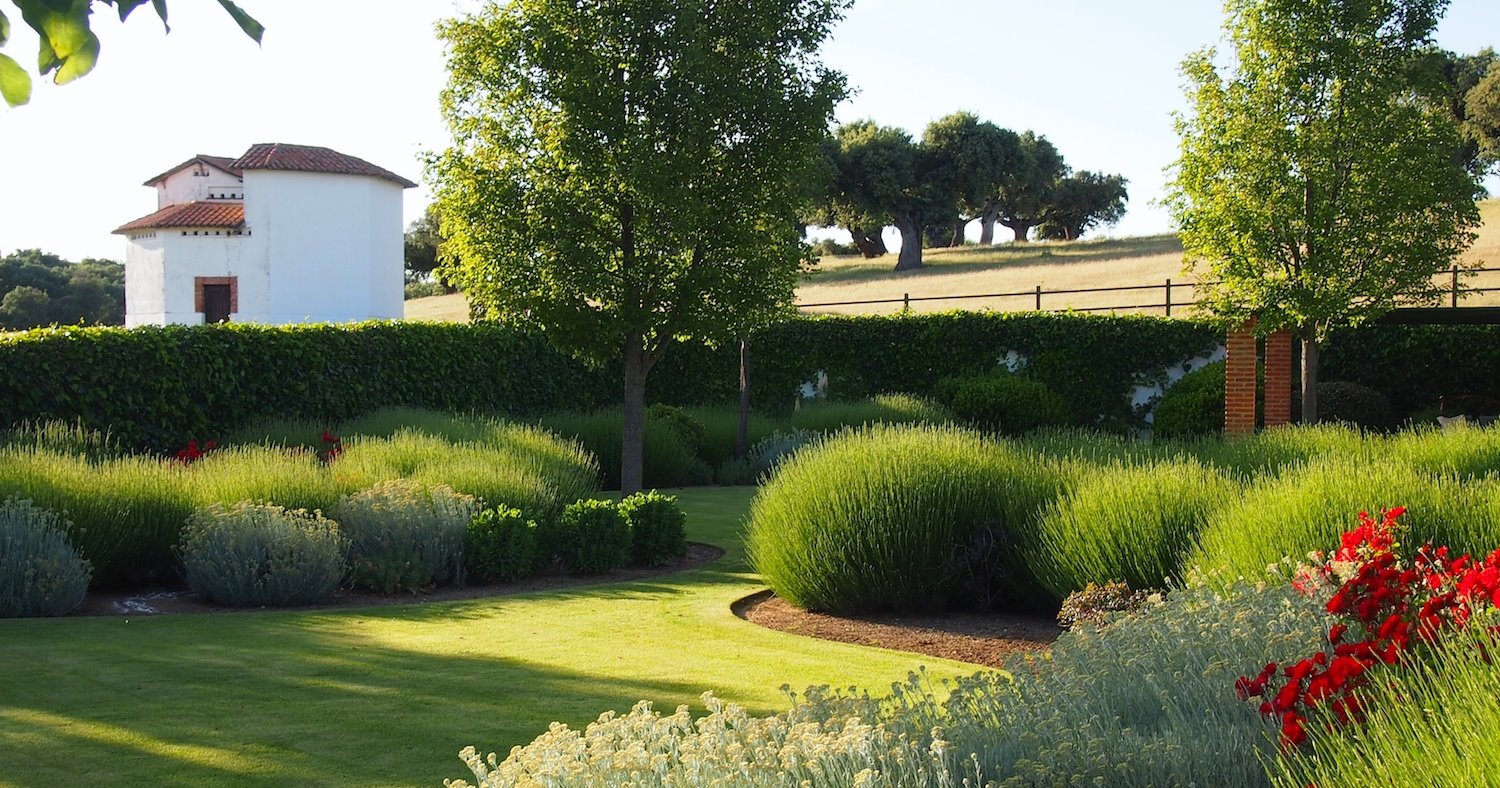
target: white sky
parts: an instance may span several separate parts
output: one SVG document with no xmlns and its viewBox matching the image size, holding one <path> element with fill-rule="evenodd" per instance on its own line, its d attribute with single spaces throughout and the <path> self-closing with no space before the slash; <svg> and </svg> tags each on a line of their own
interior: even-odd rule
<svg viewBox="0 0 1500 788">
<path fill-rule="evenodd" d="M 476 0 L 240 0 L 240 5 L 267 25 L 263 47 L 256 47 L 211 0 L 171 0 L 173 32 L 166 36 L 148 4 L 122 25 L 101 5 L 94 25 L 104 44 L 99 65 L 91 75 L 61 88 L 38 79 L 32 102 L 18 109 L 0 108 L 0 254 L 35 246 L 75 260 L 87 257 L 124 258 L 125 241 L 109 230 L 155 209 L 155 193 L 140 182 L 196 153 L 237 156 L 256 141 L 328 146 L 421 181 L 420 153 L 442 149 L 449 139 L 436 106 L 446 77 L 443 50 L 432 31 L 436 21 L 477 5 Z M 846 72 L 857 94 L 838 109 L 840 122 L 866 117 L 919 134 L 929 121 L 960 109 L 1017 130 L 1032 129 L 1050 138 L 1074 168 L 1125 174 L 1130 180 L 1130 213 L 1110 234 L 1135 235 L 1170 230 L 1167 214 L 1154 205 L 1177 147 L 1170 113 L 1184 105 L 1177 66 L 1186 54 L 1218 39 L 1221 3 L 1208 0 L 858 0 L 825 50 L 825 62 Z M 1440 46 L 1465 53 L 1500 44 L 1500 1 L 1454 0 L 1437 37 Z M 6 3 L 14 35 L 3 51 L 26 65 L 34 62 L 35 38 Z M 405 193 L 406 221 L 418 218 L 430 198 L 426 186 Z"/>
</svg>

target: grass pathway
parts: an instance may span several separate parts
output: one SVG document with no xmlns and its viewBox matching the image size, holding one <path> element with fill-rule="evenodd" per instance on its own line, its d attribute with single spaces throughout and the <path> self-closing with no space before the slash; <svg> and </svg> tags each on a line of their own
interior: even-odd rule
<svg viewBox="0 0 1500 788">
<path fill-rule="evenodd" d="M 705 568 L 645 581 L 461 602 L 354 610 L 131 618 L 0 620 L 0 786 L 67 784 L 173 785 L 201 782 L 216 785 L 284 784 L 439 785 L 444 777 L 465 776 L 455 752 L 466 744 L 503 753 L 543 732 L 552 719 L 580 727 L 608 708 L 623 711 L 643 697 L 668 710 L 709 690 L 761 713 L 786 706 L 778 687 L 826 684 L 883 688 L 923 664 L 937 678 L 970 673 L 974 667 L 931 658 L 821 641 L 765 630 L 732 616 L 730 602 L 760 587 L 743 560 L 739 526 L 752 492 L 751 488 L 695 489 L 681 493 L 691 539 L 722 545 L 728 554 Z"/>
</svg>

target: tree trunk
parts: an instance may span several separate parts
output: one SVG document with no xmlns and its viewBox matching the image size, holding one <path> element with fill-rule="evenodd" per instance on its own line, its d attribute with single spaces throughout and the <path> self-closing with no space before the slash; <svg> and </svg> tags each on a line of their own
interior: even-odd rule
<svg viewBox="0 0 1500 788">
<path fill-rule="evenodd" d="M 996 208 L 991 207 L 986 209 L 979 217 L 981 225 L 981 231 L 979 242 L 982 245 L 992 245 L 994 242 L 994 231 L 998 212 Z"/>
<path fill-rule="evenodd" d="M 638 334 L 632 334 L 627 339 L 625 354 L 621 476 L 620 482 L 621 496 L 627 496 L 642 490 L 643 478 L 645 402 L 645 386 L 646 372 L 644 339 Z"/>
<path fill-rule="evenodd" d="M 1315 325 L 1307 324 L 1302 327 L 1301 334 L 1302 363 L 1301 376 L 1301 392 L 1302 400 L 1301 423 L 1305 425 L 1316 424 L 1318 416 L 1317 390 L 1319 353 Z"/>
<path fill-rule="evenodd" d="M 1030 230 L 1035 224 L 1020 220 L 1001 220 L 1000 223 L 1012 230 L 1014 234 L 1014 243 L 1026 243 L 1030 241 L 1028 237 Z"/>
<path fill-rule="evenodd" d="M 746 339 L 741 339 L 740 346 L 739 391 L 739 416 L 736 440 L 735 459 L 743 460 L 748 453 L 749 445 L 749 409 L 748 366 L 749 362 L 748 345 Z"/>
<path fill-rule="evenodd" d="M 969 220 L 959 219 L 955 223 L 951 245 L 953 247 L 962 247 L 965 240 L 965 231 Z"/>
<path fill-rule="evenodd" d="M 917 270 L 924 267 L 922 260 L 923 223 L 918 216 L 904 218 L 896 223 L 897 228 L 901 234 L 901 247 L 895 271 Z"/>
</svg>

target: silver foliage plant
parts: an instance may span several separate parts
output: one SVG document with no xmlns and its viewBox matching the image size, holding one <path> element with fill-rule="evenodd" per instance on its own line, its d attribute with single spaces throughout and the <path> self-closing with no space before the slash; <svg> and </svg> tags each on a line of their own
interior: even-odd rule
<svg viewBox="0 0 1500 788">
<path fill-rule="evenodd" d="M 336 592 L 346 570 L 345 559 L 347 544 L 336 523 L 315 512 L 284 509 L 276 505 L 244 501 L 231 506 L 215 505 L 196 511 L 184 528 L 179 550 L 189 587 L 212 603 L 232 607 L 276 607 L 312 604 L 327 601 Z"/>
<path fill-rule="evenodd" d="M 1253 706 L 1236 700 L 1233 682 L 1246 668 L 1305 652 L 1319 642 L 1326 625 L 1320 599 L 1301 597 L 1280 583 L 1218 590 L 1203 584 L 1180 590 L 1102 630 L 1084 628 L 1063 634 L 1050 653 L 1013 663 L 1009 672 L 986 671 L 938 688 L 916 673 L 884 698 L 853 690 L 810 689 L 786 713 L 758 718 L 707 694 L 708 713 L 694 720 L 686 706 L 664 716 L 643 702 L 622 716 L 607 712 L 581 732 L 557 723 L 527 746 L 514 748 L 505 759 L 467 747 L 460 755 L 481 788 L 578 785 L 689 786 L 951 786 L 1108 785 L 1112 786 L 1267 785 L 1264 763 L 1275 759 L 1275 734 Z M 450 779 L 449 788 L 467 788 L 472 783 Z"/>
<path fill-rule="evenodd" d="M 91 578 L 91 566 L 67 540 L 65 534 L 71 523 L 58 515 L 33 505 L 29 499 L 8 498 L 0 506 L 0 617 L 34 617 L 67 615 L 81 604 Z"/>
</svg>

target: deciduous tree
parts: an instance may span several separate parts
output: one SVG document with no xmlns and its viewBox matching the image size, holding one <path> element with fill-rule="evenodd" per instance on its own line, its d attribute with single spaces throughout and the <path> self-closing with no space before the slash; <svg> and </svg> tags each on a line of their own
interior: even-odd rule
<svg viewBox="0 0 1500 788">
<path fill-rule="evenodd" d="M 1426 47 L 1447 0 L 1229 0 L 1226 31 L 1233 48 L 1232 72 L 1222 75 L 1213 49 L 1202 50 L 1184 62 L 1192 110 L 1177 119 L 1182 148 L 1170 188 L 1169 205 L 1181 231 L 1187 261 L 1202 264 L 1216 284 L 1202 295 L 1213 312 L 1232 324 L 1256 316 L 1261 330 L 1294 329 L 1301 338 L 1303 420 L 1315 422 L 1318 346 L 1332 326 L 1364 322 L 1395 307 L 1398 297 L 1431 302 L 1439 295 L 1432 276 L 1452 265 L 1474 238 L 1476 183 L 1453 157 L 1461 136 L 1450 115 L 1436 110 L 1411 77 L 1410 62 Z"/>
<path fill-rule="evenodd" d="M 100 41 L 90 28 L 92 10 L 95 3 L 115 8 L 122 23 L 137 8 L 146 4 L 148 0 L 10 0 L 19 10 L 22 18 L 39 36 L 38 68 L 41 75 L 53 74 L 55 84 L 65 84 L 87 74 L 96 65 L 100 52 Z M 11 57 L 0 53 L 0 95 L 12 107 L 28 103 L 32 88 L 30 74 Z M 260 43 L 264 30 L 262 25 L 230 0 L 217 0 L 249 37 Z M 7 43 L 11 31 L 9 18 L 0 10 L 0 47 Z M 149 0 L 165 28 L 168 17 L 166 0 Z"/>
<path fill-rule="evenodd" d="M 477 12 L 439 25 L 448 49 L 449 82 L 441 103 L 455 143 L 430 161 L 446 248 L 439 274 L 467 292 L 478 317 L 534 324 L 569 352 L 596 362 L 623 361 L 624 422 L 621 489 L 628 494 L 641 486 L 645 384 L 649 371 L 674 343 L 684 340 L 729 340 L 788 311 L 804 250 L 796 222 L 806 170 L 813 165 L 836 103 L 845 93 L 843 77 L 822 67 L 817 50 L 848 3 L 843 0 L 514 0 L 505 4 L 491 0 Z"/>
<path fill-rule="evenodd" d="M 902 242 L 895 271 L 921 269 L 924 233 L 933 218 L 951 215 L 955 210 L 953 188 L 941 179 L 945 176 L 932 150 L 915 142 L 904 130 L 882 126 L 869 119 L 842 125 L 835 134 L 840 150 L 839 167 L 831 198 L 834 205 L 845 206 L 850 213 L 884 218 L 883 224 L 894 225 L 901 234 Z"/>
</svg>

